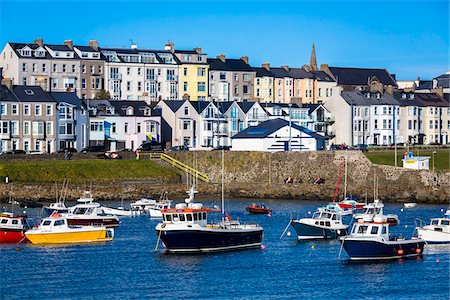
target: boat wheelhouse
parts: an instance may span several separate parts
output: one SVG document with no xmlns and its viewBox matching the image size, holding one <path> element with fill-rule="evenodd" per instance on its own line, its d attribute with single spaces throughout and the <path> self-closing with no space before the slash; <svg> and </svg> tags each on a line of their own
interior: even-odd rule
<svg viewBox="0 0 450 300">
<path fill-rule="evenodd" d="M 69 225 L 104 225 L 107 227 L 117 227 L 120 225 L 118 216 L 106 214 L 100 204 L 96 202 L 88 201 L 88 199 L 84 199 L 81 203 L 74 206 L 70 208 L 71 213 L 64 214 L 68 221 Z"/>
<path fill-rule="evenodd" d="M 370 203 L 364 206 L 365 211 L 362 213 L 354 214 L 353 216 L 356 221 L 363 220 L 361 221 L 368 222 L 373 222 L 374 218 L 377 216 L 383 215 L 387 219 L 387 223 L 388 223 L 393 226 L 397 225 L 399 224 L 399 220 L 397 215 L 393 214 L 384 214 L 384 204 L 380 201 L 376 199 L 373 203 Z"/>
<path fill-rule="evenodd" d="M 429 225 L 420 226 L 416 227 L 418 237 L 423 239 L 429 244 L 450 243 L 450 218 L 432 218 Z"/>
<path fill-rule="evenodd" d="M 346 231 L 349 225 L 343 224 L 342 214 L 339 210 L 328 207 L 320 207 L 313 215 L 311 218 L 304 218 L 297 220 L 292 220 L 291 223 L 292 226 L 296 232 L 299 240 L 308 239 L 333 239 L 346 235 Z"/>
<path fill-rule="evenodd" d="M 375 218 L 376 222 L 365 222 L 361 220 L 354 224 L 350 235 L 341 238 L 342 246 L 346 251 L 350 257 L 351 260 L 374 260 L 391 259 L 413 257 L 422 255 L 425 241 L 417 238 L 407 239 L 401 236 L 394 236 L 389 233 L 390 224 L 386 222 L 387 218 L 380 215 Z"/>
</svg>

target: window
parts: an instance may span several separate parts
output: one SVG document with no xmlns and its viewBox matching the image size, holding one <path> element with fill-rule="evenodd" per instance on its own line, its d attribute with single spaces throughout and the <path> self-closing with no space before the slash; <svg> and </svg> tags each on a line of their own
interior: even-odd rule
<svg viewBox="0 0 450 300">
<path fill-rule="evenodd" d="M 22 80 L 22 85 L 27 85 L 27 79 L 25 76 Z"/>
<path fill-rule="evenodd" d="M 90 123 L 90 130 L 93 131 L 103 131 L 103 122 L 93 121 L 91 122 Z"/>
<path fill-rule="evenodd" d="M 378 232 L 378 227 L 376 226 L 372 226 L 371 230 L 371 234 L 376 235 Z"/>
<path fill-rule="evenodd" d="M 129 66 L 126 71 L 127 75 L 130 75 L 131 73 L 131 69 Z"/>
<path fill-rule="evenodd" d="M 84 65 L 81 65 L 81 69 L 82 73 L 86 73 L 86 65 L 82 64 Z"/>
<path fill-rule="evenodd" d="M 27 71 L 27 64 L 26 63 L 22 63 L 22 71 L 25 72 Z"/>
<path fill-rule="evenodd" d="M 429 129 L 433 129 L 433 120 L 429 120 Z"/>
<path fill-rule="evenodd" d="M 23 109 L 23 114 L 26 115 L 30 115 L 30 105 L 28 104 L 24 104 Z"/>
<path fill-rule="evenodd" d="M 42 72 L 46 72 L 46 65 L 44 62 L 42 65 Z"/>
<path fill-rule="evenodd" d="M 141 75 L 141 68 L 137 68 L 137 75 Z"/>
<path fill-rule="evenodd" d="M 137 123 L 137 133 L 141 133 L 141 123 Z"/>
<path fill-rule="evenodd" d="M 198 74 L 196 75 L 201 76 L 205 76 L 206 74 L 206 68 L 198 68 L 197 71 Z"/>
<path fill-rule="evenodd" d="M 33 72 L 37 72 L 37 65 L 38 64 L 34 63 L 32 65 L 32 70 Z"/>
<path fill-rule="evenodd" d="M 57 72 L 57 64 L 53 64 L 53 72 Z"/>
<path fill-rule="evenodd" d="M 32 129 L 33 135 L 40 135 L 44 134 L 44 122 L 40 121 L 34 121 L 32 124 Z"/>
<path fill-rule="evenodd" d="M 1 121 L 0 124 L 0 133 L 3 134 L 8 134 L 9 132 L 9 122 L 7 121 Z"/>
<path fill-rule="evenodd" d="M 219 76 L 220 80 L 225 80 L 226 78 L 226 73 L 220 73 L 220 78 Z"/>
<path fill-rule="evenodd" d="M 63 64 L 62 67 L 62 72 L 66 72 L 66 64 Z"/>
<path fill-rule="evenodd" d="M 95 73 L 95 66 L 94 65 L 90 65 L 90 73 L 93 74 Z"/>
<path fill-rule="evenodd" d="M 189 107 L 185 106 L 187 107 L 184 107 L 184 114 L 185 116 L 189 115 Z"/>
<path fill-rule="evenodd" d="M 30 121 L 24 121 L 23 126 L 24 126 L 23 129 L 23 134 L 25 135 L 29 135 L 30 133 Z"/>
<path fill-rule="evenodd" d="M 365 234 L 367 232 L 368 226 L 364 225 L 362 227 L 361 225 L 358 229 L 357 233 Z"/>
<path fill-rule="evenodd" d="M 243 93 L 246 94 L 248 93 L 248 86 L 247 85 L 243 85 Z"/>
<path fill-rule="evenodd" d="M 377 107 L 374 107 L 374 114 L 377 115 L 378 113 Z"/>
<path fill-rule="evenodd" d="M 124 133 L 128 133 L 128 130 L 129 124 L 130 123 L 126 122 L 124 124 Z"/>
<path fill-rule="evenodd" d="M 49 135 L 53 135 L 53 122 L 49 121 L 47 122 L 46 123 L 46 134 Z"/>
<path fill-rule="evenodd" d="M 40 116 L 41 114 L 41 105 L 35 105 L 35 114 L 36 116 Z"/>
<path fill-rule="evenodd" d="M 6 104 L 1 104 L 0 107 L 0 115 L 6 115 L 7 113 L 7 108 Z"/>
<path fill-rule="evenodd" d="M 139 92 L 140 91 L 142 90 L 142 82 L 139 81 L 138 84 L 137 88 Z"/>
<path fill-rule="evenodd" d="M 183 121 L 183 129 L 186 130 L 191 130 L 191 122 L 189 121 Z"/>
<path fill-rule="evenodd" d="M 46 115 L 48 116 L 52 116 L 53 114 L 53 109 L 52 105 L 46 105 Z"/>
<path fill-rule="evenodd" d="M 11 134 L 14 135 L 18 135 L 18 121 L 11 121 L 11 125 L 10 123 L 11 128 L 10 131 L 11 129 Z"/>
<path fill-rule="evenodd" d="M 127 91 L 131 91 L 131 82 L 129 81 L 127 81 Z"/>
<path fill-rule="evenodd" d="M 24 146 L 23 147 L 25 151 L 31 150 L 30 149 L 30 144 L 29 143 L 31 142 L 27 141 L 24 141 L 23 144 Z"/>
<path fill-rule="evenodd" d="M 183 85 L 183 91 L 186 92 L 188 91 L 188 82 L 184 82 Z"/>
<path fill-rule="evenodd" d="M 191 142 L 191 138 L 189 137 L 183 137 L 183 145 L 190 146 Z"/>
<path fill-rule="evenodd" d="M 318 96 L 321 97 L 321 88 L 318 88 Z M 325 95 L 328 96 L 328 89 L 326 89 L 327 94 Z"/>
<path fill-rule="evenodd" d="M 18 105 L 16 104 L 12 104 L 11 107 L 11 114 L 14 115 L 18 115 Z"/>
<path fill-rule="evenodd" d="M 81 80 L 81 87 L 82 89 L 86 89 L 86 80 L 87 79 L 83 78 Z"/>
<path fill-rule="evenodd" d="M 188 75 L 188 68 L 183 68 L 183 75 L 186 76 Z"/>
<path fill-rule="evenodd" d="M 243 76 L 243 80 L 245 81 L 249 81 L 250 79 L 250 74 L 244 73 Z"/>
<path fill-rule="evenodd" d="M 76 65 L 72 65 L 72 72 L 75 73 L 76 71 Z"/>
<path fill-rule="evenodd" d="M 102 67 L 100 64 L 98 67 L 98 73 L 101 74 L 102 74 Z"/>
<path fill-rule="evenodd" d="M 378 121 L 376 118 L 374 121 L 374 129 L 378 129 Z"/>
<path fill-rule="evenodd" d="M 411 130 L 412 130 L 412 120 L 408 120 L 408 129 Z"/>
<path fill-rule="evenodd" d="M 116 123 L 114 122 L 115 123 L 111 123 L 111 131 L 112 133 L 116 133 Z"/>
<path fill-rule="evenodd" d="M 383 129 L 386 129 L 387 127 L 387 120 L 385 119 L 383 119 Z"/>
<path fill-rule="evenodd" d="M 205 92 L 206 90 L 206 83 L 204 82 L 198 82 L 198 92 Z"/>
</svg>

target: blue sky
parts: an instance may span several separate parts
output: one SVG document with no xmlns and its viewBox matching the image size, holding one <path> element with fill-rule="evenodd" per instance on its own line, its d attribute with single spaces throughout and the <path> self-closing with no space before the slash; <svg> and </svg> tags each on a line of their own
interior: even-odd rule
<svg viewBox="0 0 450 300">
<path fill-rule="evenodd" d="M 105 1 L 46 1 L 0 0 L 0 43 L 13 42 L 32 42 L 37 37 L 42 37 L 46 43 L 62 43 L 66 39 L 72 39 L 76 44 L 85 45 L 91 39 L 99 39 L 100 46 L 129 47 L 131 39 L 141 48 L 162 49 L 166 41 L 173 41 L 177 49 L 189 49 L 199 46 L 212 58 L 221 53 L 233 59 L 247 54 L 253 67 L 267 61 L 273 66 L 288 65 L 296 68 L 309 63 L 311 44 L 315 42 L 318 64 L 326 63 L 332 66 L 342 66 L 386 68 L 400 79 L 430 79 L 449 70 L 449 3 L 445 0 L 408 1 L 404 0 L 378 1 L 224 1 L 213 0 L 207 1 L 124 1 L 113 0 Z"/>
</svg>

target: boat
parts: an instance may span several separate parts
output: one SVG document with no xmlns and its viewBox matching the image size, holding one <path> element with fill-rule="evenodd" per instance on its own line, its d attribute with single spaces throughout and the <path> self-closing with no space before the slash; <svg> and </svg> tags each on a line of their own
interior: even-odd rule
<svg viewBox="0 0 450 300">
<path fill-rule="evenodd" d="M 372 222 L 375 216 L 379 215 L 383 215 L 387 218 L 387 222 L 391 225 L 394 226 L 399 224 L 399 220 L 397 215 L 393 214 L 387 214 L 385 215 L 383 211 L 384 207 L 384 205 L 380 200 L 376 199 L 373 203 L 370 203 L 364 206 L 365 211 L 363 213 L 355 214 L 353 216 L 356 221 L 362 220 L 366 222 Z"/>
<path fill-rule="evenodd" d="M 450 218 L 445 217 L 441 218 L 432 218 L 429 225 L 424 225 L 426 224 L 422 220 L 418 219 L 421 224 L 416 227 L 417 235 L 420 239 L 421 238 L 426 241 L 427 244 L 437 244 L 450 243 Z"/>
<path fill-rule="evenodd" d="M 157 225 L 155 229 L 158 239 L 156 250 L 161 239 L 169 253 L 198 253 L 235 250 L 253 248 L 260 248 L 263 237 L 263 228 L 255 224 L 240 224 L 240 221 L 232 220 L 224 211 L 224 205 L 223 178 L 224 174 L 223 159 L 224 154 L 222 150 L 222 220 L 217 223 L 208 224 L 208 214 L 220 211 L 205 207 L 200 203 L 194 203 L 195 188 L 193 184 L 188 192 L 189 197 L 185 199 L 185 203 L 179 203 L 175 207 L 162 210 L 162 222 Z"/>
<path fill-rule="evenodd" d="M 44 206 L 43 209 L 44 213 L 48 216 L 52 214 L 53 212 L 62 213 L 68 213 L 69 211 L 69 210 L 62 201 L 58 201 L 53 203 L 52 204 L 51 202 L 49 206 Z"/>
<path fill-rule="evenodd" d="M 342 215 L 339 209 L 335 207 L 327 206 L 325 207 L 319 207 L 311 218 L 303 218 L 291 221 L 292 226 L 296 232 L 299 240 L 312 239 L 334 239 L 347 234 L 347 229 L 349 225 L 343 223 Z"/>
<path fill-rule="evenodd" d="M 121 217 L 125 217 L 123 216 L 129 217 L 134 216 L 138 216 L 142 215 L 143 212 L 140 210 L 136 208 L 129 209 L 125 209 L 123 205 L 123 198 L 120 206 L 116 208 L 107 206 L 102 206 L 102 208 L 105 214 L 118 216 Z"/>
<path fill-rule="evenodd" d="M 264 204 L 258 205 L 254 203 L 250 206 L 247 206 L 245 210 L 251 214 L 270 214 L 272 213 L 272 209 L 269 209 L 271 208 L 265 206 Z"/>
<path fill-rule="evenodd" d="M 417 203 L 404 203 L 404 207 L 407 208 L 413 208 L 417 206 Z"/>
<path fill-rule="evenodd" d="M 389 229 L 390 225 L 387 221 L 387 217 L 382 215 L 378 215 L 374 218 L 374 222 L 367 222 L 360 220 L 354 224 L 350 235 L 341 238 L 342 246 L 346 251 L 352 260 L 378 260 L 414 257 L 422 255 L 425 242 L 423 239 L 417 238 L 406 239 L 400 236 L 395 237 L 390 235 Z"/>
<path fill-rule="evenodd" d="M 339 202 L 338 201 L 338 206 L 343 209 L 351 209 L 356 210 L 363 209 L 366 204 L 367 203 L 359 202 L 358 202 L 354 199 L 349 198 L 351 197 L 347 197 L 346 199 Z"/>
<path fill-rule="evenodd" d="M 32 244 L 64 244 L 83 243 L 104 242 L 113 240 L 114 233 L 113 229 L 106 228 L 105 226 L 71 226 L 66 217 L 54 213 L 49 217 L 43 219 L 38 227 L 25 232 L 25 235 Z"/>
<path fill-rule="evenodd" d="M 69 208 L 69 213 L 63 214 L 67 219 L 69 225 L 104 225 L 107 227 L 118 227 L 120 223 L 118 217 L 114 215 L 106 214 L 103 207 L 98 202 L 93 202 L 93 198 L 91 197 L 89 191 L 87 194 L 85 191 L 85 196 L 78 199 L 79 204 Z"/>
<path fill-rule="evenodd" d="M 0 215 L 0 244 L 9 243 L 18 243 L 25 240 L 25 231 L 30 227 L 27 221 L 26 215 L 19 216 L 9 212 L 2 212 Z"/>
<path fill-rule="evenodd" d="M 165 209 L 167 209 L 171 207 L 172 201 L 168 199 L 167 192 L 163 192 L 163 193 L 158 201 L 154 199 L 150 198 L 144 198 L 130 204 L 132 210 L 135 210 L 143 212 L 150 215 L 151 218 L 162 218 L 162 214 L 161 211 Z"/>
</svg>

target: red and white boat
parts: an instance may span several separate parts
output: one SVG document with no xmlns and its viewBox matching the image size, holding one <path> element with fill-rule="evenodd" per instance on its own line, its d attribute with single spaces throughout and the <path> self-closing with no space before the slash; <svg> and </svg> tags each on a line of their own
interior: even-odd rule
<svg viewBox="0 0 450 300">
<path fill-rule="evenodd" d="M 251 214 L 271 214 L 273 210 L 267 207 L 263 204 L 262 205 L 258 205 L 254 203 L 250 206 L 247 206 L 245 210 Z"/>
<path fill-rule="evenodd" d="M 24 232 L 30 228 L 26 222 L 26 221 L 24 216 L 18 216 L 8 212 L 0 213 L 0 244 L 9 243 L 17 243 L 26 240 Z"/>
<path fill-rule="evenodd" d="M 355 200 L 351 199 L 347 199 L 339 202 L 336 204 L 342 209 L 354 209 L 352 210 L 364 209 L 365 203 L 358 202 Z"/>
</svg>

